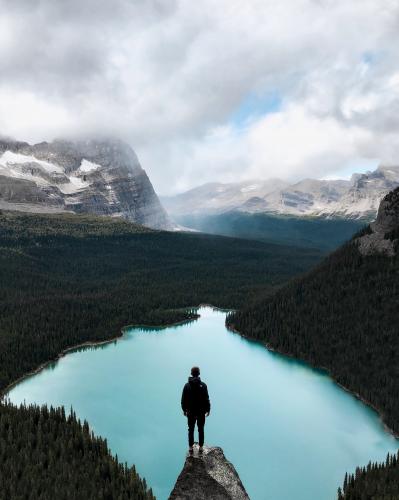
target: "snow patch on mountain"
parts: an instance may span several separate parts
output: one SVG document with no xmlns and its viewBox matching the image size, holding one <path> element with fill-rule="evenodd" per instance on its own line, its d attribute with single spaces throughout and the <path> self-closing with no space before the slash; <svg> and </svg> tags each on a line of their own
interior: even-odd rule
<svg viewBox="0 0 399 500">
<path fill-rule="evenodd" d="M 249 192 L 254 191 L 257 189 L 259 189 L 260 185 L 258 184 L 254 184 L 244 187 L 243 186 L 240 190 L 241 193 L 245 193 Z"/>
<path fill-rule="evenodd" d="M 45 170 L 46 172 L 51 173 L 55 172 L 62 173 L 63 169 L 58 166 L 46 161 L 40 160 L 31 155 L 19 154 L 8 150 L 4 152 L 0 158 L 0 163 L 6 166 L 19 165 L 23 165 L 31 163 L 35 163 Z"/>
<path fill-rule="evenodd" d="M 77 193 L 78 192 L 85 189 L 90 186 L 91 182 L 83 180 L 80 176 L 71 175 L 67 177 L 69 182 L 61 184 L 58 187 L 62 193 L 67 194 Z"/>
<path fill-rule="evenodd" d="M 80 171 L 83 172 L 91 172 L 101 168 L 101 165 L 91 162 L 85 159 L 83 159 L 79 168 Z"/>
<path fill-rule="evenodd" d="M 239 211 L 247 213 L 264 213 L 290 215 L 297 217 L 309 216 L 316 217 L 339 217 L 371 220 L 375 218 L 381 200 L 389 192 L 399 186 L 399 166 L 379 166 L 375 171 L 362 174 L 353 174 L 350 180 L 330 179 L 306 179 L 292 184 L 276 179 L 226 184 L 210 183 L 175 196 L 163 198 L 163 203 L 172 215 L 184 215 L 217 214 L 230 211 Z"/>
<path fill-rule="evenodd" d="M 75 142 L 62 140 L 57 140 L 50 143 L 45 142 L 33 145 L 8 139 L 0 139 L 0 208 L 37 212 L 57 212 L 68 211 L 123 217 L 140 224 L 159 229 L 174 229 L 175 225 L 169 218 L 159 201 L 147 175 L 140 165 L 136 155 L 129 145 L 115 139 L 93 139 Z"/>
<path fill-rule="evenodd" d="M 51 162 L 41 160 L 31 155 L 20 154 L 7 150 L 3 154 L 0 158 L 0 174 L 11 178 L 24 179 L 34 183 L 39 187 L 52 186 L 55 182 L 58 188 L 62 193 L 67 194 L 75 193 L 90 186 L 90 181 L 83 180 L 85 176 L 82 177 L 79 172 L 66 174 L 63 168 Z M 101 167 L 83 159 L 80 169 L 81 172 L 89 172 Z M 92 169 L 91 165 L 95 166 Z M 82 164 L 84 168 L 82 171 Z"/>
</svg>

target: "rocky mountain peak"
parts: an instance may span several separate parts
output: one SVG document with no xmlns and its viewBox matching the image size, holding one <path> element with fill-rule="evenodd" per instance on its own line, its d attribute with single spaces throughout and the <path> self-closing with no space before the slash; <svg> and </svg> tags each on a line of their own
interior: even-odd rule
<svg viewBox="0 0 399 500">
<path fill-rule="evenodd" d="M 24 155 L 31 155 L 40 160 L 53 162 L 69 171 L 73 171 L 79 167 L 83 159 L 97 163 L 103 167 L 125 168 L 129 170 L 137 170 L 141 169 L 137 156 L 131 147 L 126 143 L 120 140 L 113 138 L 104 138 L 98 139 L 92 138 L 85 140 L 79 140 L 75 141 L 62 139 L 57 139 L 52 142 L 43 142 L 32 145 L 25 142 L 19 142 L 11 140 L 0 140 L 0 152 L 10 151 Z"/>
<path fill-rule="evenodd" d="M 53 147 L 59 154 L 72 160 L 75 159 L 80 162 L 84 159 L 97 163 L 107 168 L 122 168 L 133 171 L 141 169 L 138 159 L 134 151 L 129 145 L 122 141 L 115 138 L 104 138 L 100 139 L 94 139 L 82 140 L 74 142 L 58 139 L 53 142 Z"/>
<path fill-rule="evenodd" d="M 174 196 L 163 198 L 166 207 L 172 215 L 180 216 L 193 214 L 198 215 L 220 214 L 230 211 L 238 211 L 248 213 L 259 213 L 280 214 L 298 217 L 310 216 L 314 217 L 343 218 L 373 220 L 376 216 L 380 201 L 386 194 L 399 185 L 399 166 L 380 166 L 376 170 L 360 174 L 353 174 L 350 180 L 342 179 L 304 179 L 294 183 L 289 183 L 276 179 L 271 179 L 266 181 L 258 180 L 226 184 L 208 184 Z"/>
<path fill-rule="evenodd" d="M 132 148 L 126 143 L 118 139 L 101 137 L 75 141 L 62 139 L 32 145 L 7 138 L 0 138 L 0 208 L 36 212 L 61 212 L 65 211 L 122 217 L 140 224 L 159 229 L 173 229 L 173 225 L 162 206 L 145 171 L 141 167 L 138 159 Z"/>
<path fill-rule="evenodd" d="M 376 220 L 368 227 L 368 233 L 358 238 L 359 251 L 364 255 L 369 255 L 377 253 L 382 253 L 393 257 L 396 253 L 399 241 L 399 188 L 396 189 L 388 193 L 383 199 L 380 204 Z"/>
</svg>

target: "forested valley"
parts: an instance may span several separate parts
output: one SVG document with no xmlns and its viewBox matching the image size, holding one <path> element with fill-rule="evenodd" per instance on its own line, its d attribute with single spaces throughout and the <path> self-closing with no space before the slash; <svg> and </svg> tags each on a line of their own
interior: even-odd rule
<svg viewBox="0 0 399 500">
<path fill-rule="evenodd" d="M 81 343 L 102 341 L 119 335 L 123 327 L 132 324 L 164 325 L 197 317 L 195 309 L 186 309 L 204 303 L 231 308 L 241 307 L 248 299 L 270 294 L 293 276 L 304 272 L 322 258 L 318 251 L 191 233 L 171 233 L 149 230 L 122 220 L 74 215 L 46 215 L 3 212 L 0 216 L 0 392 L 19 378 L 60 354 L 64 349 Z M 32 407 L 18 409 L 5 402 L 0 407 L 0 464 L 2 486 L 0 499 L 23 498 L 29 488 L 39 498 L 151 498 L 152 494 L 134 470 L 121 465 L 110 454 L 105 442 L 92 436 L 87 424 L 78 422 L 75 416 L 66 416 L 64 410 Z M 78 488 L 87 473 L 93 477 L 82 488 Z"/>
<path fill-rule="evenodd" d="M 0 216 L 0 391 L 20 377 L 59 355 L 64 349 L 81 343 L 103 341 L 119 335 L 124 326 L 132 324 L 162 325 L 196 318 L 195 306 L 202 303 L 239 310 L 228 317 L 229 326 L 276 349 L 328 370 L 337 381 L 378 408 L 388 425 L 398 433 L 398 413 L 399 375 L 396 361 L 399 350 L 397 331 L 399 258 L 380 255 L 362 256 L 353 240 L 322 261 L 323 255 L 319 251 L 192 233 L 169 233 L 150 230 L 121 220 L 73 215 L 33 215 L 3 212 Z M 23 498 L 29 490 L 36 498 L 153 498 L 152 493 L 134 469 L 121 464 L 109 452 L 106 441 L 92 435 L 89 425 L 62 409 L 23 407 L 18 409 L 4 401 L 0 406 L 0 459 L 3 488 L 0 492 L 1 499 Z M 347 476 L 339 494 L 339 499 L 398 499 L 398 457 L 388 457 L 386 464 L 372 464 Z"/>
<path fill-rule="evenodd" d="M 267 213 L 249 213 L 238 211 L 230 211 L 219 214 L 192 214 L 175 216 L 176 220 L 184 226 L 208 233 L 263 241 L 278 244 L 309 248 L 316 248 L 326 252 L 332 251 L 349 239 L 358 231 L 366 225 L 367 221 L 363 219 L 314 217 L 306 216 L 300 217 Z"/>
</svg>

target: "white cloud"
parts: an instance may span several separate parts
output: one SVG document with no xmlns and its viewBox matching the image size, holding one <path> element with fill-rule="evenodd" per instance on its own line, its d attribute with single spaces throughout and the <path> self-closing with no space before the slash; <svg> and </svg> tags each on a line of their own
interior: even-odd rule
<svg viewBox="0 0 399 500">
<path fill-rule="evenodd" d="M 395 0 L 279 0 L 201 0 L 153 0 L 132 2 L 128 0 L 40 0 L 0 0 L 0 132 L 22 139 L 39 140 L 78 131 L 100 131 L 119 134 L 132 144 L 158 190 L 164 192 L 190 187 L 204 181 L 273 176 L 290 177 L 334 174 L 345 163 L 358 159 L 376 157 L 392 162 L 398 157 L 397 136 L 399 129 L 399 80 L 397 68 L 399 57 L 399 3 Z M 272 92 L 282 96 L 283 108 L 278 113 L 250 119 L 244 129 L 229 120 L 246 96 L 255 93 L 266 94 Z"/>
<path fill-rule="evenodd" d="M 320 177 L 333 176 L 337 170 L 341 170 L 358 159 L 360 151 L 373 140 L 372 133 L 360 127 L 343 124 L 333 116 L 318 117 L 309 112 L 304 105 L 295 104 L 253 122 L 244 129 L 238 130 L 232 126 L 216 127 L 200 141 L 193 141 L 187 148 L 187 142 L 169 151 L 170 156 L 166 163 L 179 165 L 174 174 L 179 179 L 175 189 L 182 191 L 194 185 L 219 180 L 230 182 L 248 179 L 275 177 L 291 180 L 306 177 Z M 364 158 L 369 157 L 373 152 L 365 149 Z"/>
<path fill-rule="evenodd" d="M 271 172 L 275 177 L 279 175 L 287 179 L 306 176 L 317 177 L 334 172 L 337 168 L 344 165 L 356 157 L 363 143 L 367 143 L 371 138 L 371 133 L 355 125 L 346 126 L 341 123 L 333 116 L 318 116 L 310 113 L 303 105 L 295 104 L 280 112 L 266 117 L 253 126 L 249 132 L 250 154 L 252 160 L 250 171 L 259 176 L 263 172 Z"/>
</svg>

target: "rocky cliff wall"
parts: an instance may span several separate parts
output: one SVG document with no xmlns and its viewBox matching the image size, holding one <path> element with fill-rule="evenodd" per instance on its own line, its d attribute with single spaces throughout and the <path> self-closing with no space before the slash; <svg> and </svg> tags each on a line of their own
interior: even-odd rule
<svg viewBox="0 0 399 500">
<path fill-rule="evenodd" d="M 57 140 L 50 143 L 44 142 L 35 145 L 6 139 L 0 139 L 0 208 L 37 212 L 60 212 L 64 211 L 123 217 L 137 223 L 158 229 L 173 229 L 174 226 L 162 206 L 145 171 L 141 167 L 136 155 L 129 145 L 117 139 L 94 139 L 83 141 L 73 141 Z"/>
<path fill-rule="evenodd" d="M 370 224 L 368 233 L 358 238 L 359 251 L 364 255 L 371 255 L 377 253 L 381 253 L 390 256 L 394 256 L 397 252 L 399 236 L 399 188 L 396 188 L 384 197 L 380 204 L 376 220 Z"/>
</svg>

